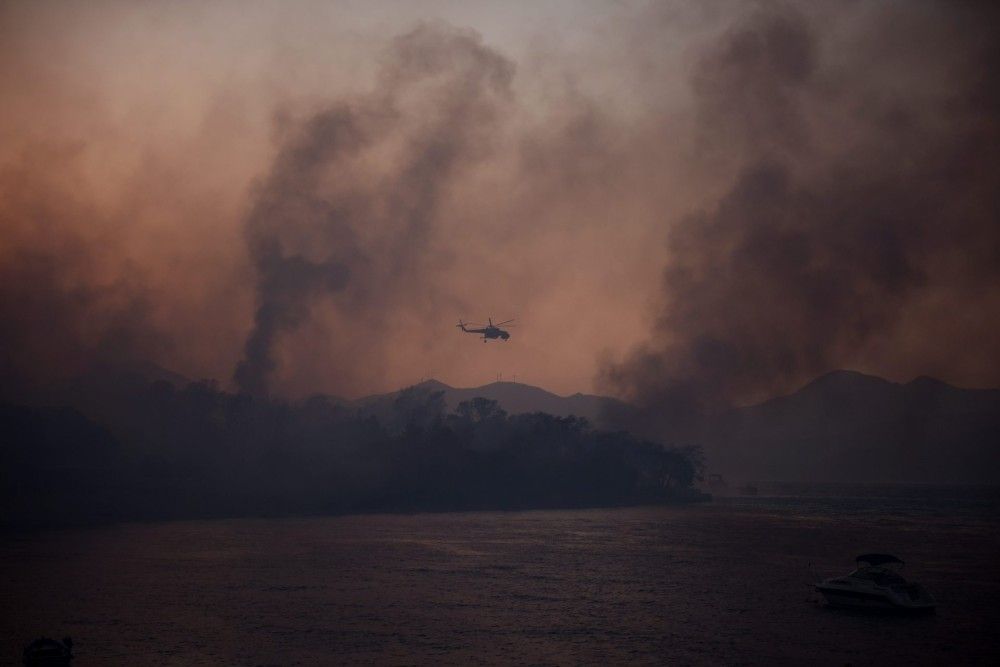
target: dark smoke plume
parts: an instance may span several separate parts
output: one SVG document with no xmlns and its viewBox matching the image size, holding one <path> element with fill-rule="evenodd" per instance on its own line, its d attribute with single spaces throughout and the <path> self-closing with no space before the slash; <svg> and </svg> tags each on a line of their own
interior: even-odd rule
<svg viewBox="0 0 1000 667">
<path fill-rule="evenodd" d="M 977 313 L 976 324 L 985 331 L 997 324 L 996 293 L 988 309 L 974 310 L 983 286 L 1000 280 L 1000 155 L 998 22 L 969 11 L 937 12 L 915 27 L 889 10 L 854 44 L 824 44 L 815 28 L 795 12 L 771 8 L 737 25 L 701 57 L 690 80 L 698 101 L 704 152 L 718 160 L 718 169 L 733 168 L 733 185 L 712 207 L 672 225 L 655 336 L 622 362 L 607 367 L 603 376 L 620 394 L 638 404 L 643 427 L 654 431 L 668 426 L 681 430 L 700 414 L 779 393 L 819 373 L 866 362 L 866 355 L 907 337 L 901 327 L 931 302 L 951 318 Z M 924 76 L 918 87 L 904 81 L 916 69 Z"/>
<path fill-rule="evenodd" d="M 234 377 L 241 391 L 266 395 L 275 369 L 278 338 L 302 324 L 319 297 L 340 296 L 333 304 L 342 319 L 373 317 L 419 290 L 434 233 L 434 216 L 450 179 L 460 165 L 476 158 L 486 145 L 513 75 L 511 63 L 482 45 L 477 35 L 444 27 L 426 25 L 396 39 L 378 77 L 378 88 L 361 99 L 342 101 L 315 114 L 288 132 L 269 174 L 260 186 L 246 224 L 246 238 L 257 277 L 255 322 Z M 345 364 L 353 363 L 350 353 L 343 356 Z"/>
</svg>

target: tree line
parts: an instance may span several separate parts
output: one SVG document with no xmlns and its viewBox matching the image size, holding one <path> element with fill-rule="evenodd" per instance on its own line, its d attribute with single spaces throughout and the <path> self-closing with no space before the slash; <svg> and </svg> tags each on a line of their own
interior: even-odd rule
<svg viewBox="0 0 1000 667">
<path fill-rule="evenodd" d="M 540 413 L 509 415 L 494 401 L 478 397 L 448 412 L 441 392 L 412 388 L 400 392 L 379 414 L 323 396 L 293 403 L 224 392 L 208 381 L 177 388 L 166 381 L 97 388 L 81 394 L 80 409 L 0 405 L 0 495 L 4 509 L 3 523 L 10 525 L 73 524 L 123 520 L 364 512 L 560 508 L 673 502 L 697 499 L 700 494 L 691 487 L 701 469 L 697 449 L 668 447 L 627 434 L 594 429 L 584 419 Z"/>
</svg>

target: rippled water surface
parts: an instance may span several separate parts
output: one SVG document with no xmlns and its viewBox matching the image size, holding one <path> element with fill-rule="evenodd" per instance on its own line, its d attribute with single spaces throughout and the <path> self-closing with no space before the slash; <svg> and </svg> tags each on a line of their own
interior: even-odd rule
<svg viewBox="0 0 1000 667">
<path fill-rule="evenodd" d="M 3 535 L 0 539 L 0 663 L 16 662 L 22 646 L 37 635 L 74 636 L 76 664 L 209 664 L 454 663 L 847 664 L 948 664 L 993 663 L 1000 645 L 1000 499 L 994 490 L 903 487 L 804 487 L 761 485 L 759 497 L 723 499 L 697 506 L 565 511 L 191 521 Z M 811 583 L 849 570 L 857 553 L 883 550 L 906 559 L 905 575 L 926 585 L 939 598 L 938 614 L 905 618 L 847 614 L 822 607 Z"/>
</svg>

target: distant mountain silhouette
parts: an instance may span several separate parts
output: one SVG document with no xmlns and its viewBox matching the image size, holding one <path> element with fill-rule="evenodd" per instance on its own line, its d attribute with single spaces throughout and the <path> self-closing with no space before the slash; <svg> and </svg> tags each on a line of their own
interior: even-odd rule
<svg viewBox="0 0 1000 667">
<path fill-rule="evenodd" d="M 933 378 L 921 377 L 903 385 L 853 371 L 837 371 L 821 376 L 790 395 L 774 398 L 758 405 L 733 410 L 703 424 L 701 440 L 710 469 L 739 479 L 821 481 L 1000 482 L 1000 389 L 960 389 Z"/>
<path fill-rule="evenodd" d="M 568 396 L 560 396 L 538 387 L 527 384 L 511 382 L 497 382 L 473 388 L 455 388 L 437 380 L 431 379 L 415 385 L 416 390 L 441 391 L 448 410 L 454 410 L 461 402 L 480 397 L 497 401 L 502 409 L 511 414 L 542 412 L 561 417 L 575 416 L 584 418 L 595 425 L 600 425 L 605 407 L 608 403 L 616 403 L 615 399 L 601 396 L 578 393 Z M 356 406 L 378 414 L 389 408 L 400 392 L 393 392 L 388 394 L 369 396 L 354 402 Z"/>
<path fill-rule="evenodd" d="M 738 480 L 878 482 L 1000 483 L 1000 389 L 961 389 L 927 376 L 903 384 L 853 371 L 839 370 L 822 375 L 791 394 L 702 419 L 694 430 L 676 438 L 666 433 L 667 443 L 702 446 L 708 470 Z M 596 395 L 576 394 L 564 397 L 524 383 L 498 382 L 472 388 L 456 388 L 433 379 L 414 386 L 418 391 L 442 392 L 448 410 L 454 410 L 459 403 L 479 396 L 497 401 L 510 414 L 538 412 L 585 418 L 597 427 L 608 428 L 606 408 L 623 406 L 618 400 Z M 345 403 L 382 419 L 390 412 L 398 391 Z"/>
<path fill-rule="evenodd" d="M 502 381 L 473 388 L 456 388 L 432 379 L 401 391 L 350 400 L 321 396 L 290 403 L 227 393 L 211 381 L 193 382 L 156 366 L 99 368 L 32 407 L 0 406 L 0 462 L 7 475 L 0 485 L 0 500 L 26 518 L 53 515 L 39 499 L 60 499 L 52 508 L 79 494 L 91 498 L 78 509 L 88 516 L 108 516 L 127 510 L 137 518 L 251 513 L 315 511 L 430 506 L 422 495 L 378 498 L 386 469 L 410 485 L 434 477 L 406 470 L 410 446 L 430 447 L 432 466 L 463 465 L 467 481 L 482 473 L 484 444 L 501 439 L 507 447 L 524 446 L 529 432 L 535 447 L 555 446 L 560 436 L 544 435 L 545 429 L 572 432 L 583 425 L 552 420 L 576 415 L 599 429 L 628 430 L 628 422 L 608 423 L 606 416 L 627 413 L 627 405 L 610 398 L 583 394 L 560 396 L 532 385 Z M 666 445 L 701 446 L 708 473 L 720 473 L 730 480 L 969 483 L 1000 483 L 1000 389 L 961 389 L 927 376 L 902 384 L 851 371 L 834 371 L 813 380 L 794 393 L 698 420 L 683 436 L 659 433 Z M 472 413 L 454 414 L 461 404 L 480 397 L 512 415 L 502 428 L 472 436 L 463 424 Z M 512 501 L 497 487 L 489 498 L 477 498 L 475 506 L 508 506 Z M 639 440 L 596 434 L 634 452 L 645 451 Z M 610 502 L 577 491 L 563 493 L 564 502 Z M 529 470 L 530 449 L 516 449 L 518 461 L 528 466 L 516 474 L 523 483 Z M 433 501 L 451 508 L 473 506 L 472 500 L 452 497 Z M 431 437 L 425 425 L 436 420 L 448 427 Z M 302 482 L 321 469 L 329 472 L 327 481 Z M 590 459 L 578 457 L 558 465 L 591 465 Z M 617 491 L 607 497 L 619 503 L 633 491 Z M 531 506 L 546 506 L 555 500 L 535 500 Z M 111 502 L 113 497 L 129 497 L 128 504 Z M 74 409 L 50 408 L 41 405 L 68 405 Z"/>
</svg>

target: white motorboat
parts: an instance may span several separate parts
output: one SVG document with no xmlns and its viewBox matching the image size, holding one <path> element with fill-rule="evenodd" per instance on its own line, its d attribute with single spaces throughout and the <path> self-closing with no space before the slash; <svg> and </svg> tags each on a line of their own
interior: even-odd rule
<svg viewBox="0 0 1000 667">
<path fill-rule="evenodd" d="M 823 594 L 828 604 L 836 607 L 908 611 L 932 611 L 936 605 L 936 599 L 919 584 L 907 582 L 898 572 L 904 563 L 897 557 L 886 554 L 864 554 L 856 558 L 857 568 L 848 575 L 825 580 L 814 587 Z"/>
</svg>

